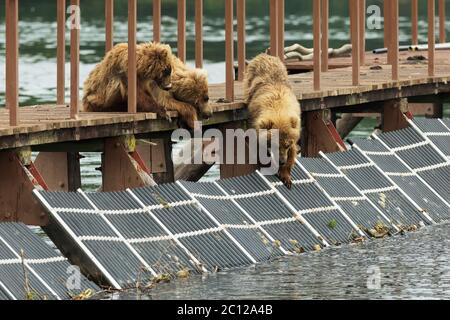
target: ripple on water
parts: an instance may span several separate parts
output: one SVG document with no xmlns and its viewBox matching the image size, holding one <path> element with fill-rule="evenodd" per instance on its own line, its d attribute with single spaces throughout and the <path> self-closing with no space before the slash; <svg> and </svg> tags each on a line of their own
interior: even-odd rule
<svg viewBox="0 0 450 320">
<path fill-rule="evenodd" d="M 156 288 L 151 295 L 151 299 L 356 299 L 450 299 L 450 223 L 426 228 L 418 232 L 383 240 L 371 241 L 364 244 L 327 249 L 319 253 L 310 253 L 295 257 L 285 257 L 272 262 L 238 270 L 224 272 L 205 277 L 196 277 L 186 280 L 179 280 Z M 368 282 L 376 271 L 380 271 L 380 289 L 368 289 Z"/>
</svg>

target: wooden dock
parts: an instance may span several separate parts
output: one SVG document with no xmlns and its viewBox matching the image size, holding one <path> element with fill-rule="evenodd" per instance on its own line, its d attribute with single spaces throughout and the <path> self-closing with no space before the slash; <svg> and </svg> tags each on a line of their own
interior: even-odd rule
<svg viewBox="0 0 450 320">
<path fill-rule="evenodd" d="M 400 62 L 400 81 L 390 81 L 391 66 L 386 64 L 386 55 L 374 55 L 369 53 L 366 66 L 361 67 L 361 85 L 352 86 L 351 67 L 334 69 L 322 75 L 322 90 L 313 91 L 313 73 L 290 75 L 291 83 L 305 113 L 318 110 L 351 108 L 351 113 L 367 112 L 367 105 L 381 103 L 394 99 L 424 100 L 445 102 L 449 100 L 450 85 L 450 51 L 437 51 L 436 65 L 437 73 L 436 77 L 428 77 L 427 61 L 408 61 L 408 57 L 420 55 L 427 57 L 427 52 L 402 52 Z M 0 150 L 28 146 L 32 147 L 55 143 L 95 139 L 133 134 L 146 135 L 150 138 L 160 136 L 162 132 L 167 132 L 177 128 L 176 118 L 172 123 L 158 118 L 154 113 L 90 113 L 80 112 L 76 119 L 70 118 L 70 108 L 66 105 L 40 105 L 19 108 L 20 125 L 13 127 L 9 125 L 8 111 L 0 108 Z M 210 86 L 210 94 L 215 113 L 212 118 L 204 122 L 204 126 L 214 126 L 246 120 L 247 116 L 243 99 L 243 89 L 242 82 L 236 81 L 235 86 L 235 102 L 225 102 L 225 84 L 214 84 Z M 344 61 L 341 57 L 335 60 Z M 178 116 L 173 112 L 172 117 Z"/>
<path fill-rule="evenodd" d="M 115 191 L 169 182 L 182 179 L 195 180 L 208 170 L 208 164 L 175 168 L 172 158 L 172 131 L 178 127 L 175 113 L 171 123 L 152 113 L 136 113 L 136 31 L 137 15 L 136 0 L 128 0 L 128 98 L 128 109 L 123 113 L 86 113 L 80 110 L 80 27 L 74 24 L 66 35 L 66 10 L 70 2 L 71 14 L 76 18 L 82 8 L 79 0 L 57 0 L 56 18 L 57 30 L 56 66 L 57 76 L 55 104 L 19 107 L 19 0 L 6 0 L 6 37 L 6 90 L 5 94 L 6 108 L 0 108 L 0 220 L 19 221 L 35 225 L 47 225 L 48 217 L 31 193 L 34 187 L 57 191 L 76 191 L 81 185 L 80 152 L 102 152 L 102 191 Z M 303 156 L 316 157 L 321 153 L 345 151 L 346 146 L 342 140 L 346 134 L 339 129 L 337 118 L 342 114 L 352 120 L 347 131 L 351 131 L 361 118 L 375 115 L 381 119 L 380 128 L 386 132 L 405 128 L 413 114 L 425 114 L 436 117 L 442 115 L 442 105 L 450 99 L 450 52 L 435 50 L 435 31 L 436 9 L 434 0 L 428 0 L 428 42 L 430 46 L 426 52 L 399 52 L 398 26 L 400 18 L 398 0 L 385 0 L 384 20 L 385 42 L 389 54 L 377 55 L 365 52 L 365 24 L 366 0 L 349 0 L 350 37 L 353 53 L 349 58 L 328 58 L 328 46 L 329 0 L 312 0 L 314 4 L 312 13 L 314 37 L 313 62 L 288 62 L 287 67 L 295 74 L 289 75 L 292 87 L 302 106 L 302 138 L 300 142 Z M 243 98 L 243 78 L 246 61 L 246 0 L 238 0 L 236 11 L 233 0 L 225 0 L 225 71 L 225 83 L 210 85 L 210 98 L 214 111 L 213 118 L 203 122 L 205 128 L 213 127 L 220 130 L 245 128 L 248 114 Z M 283 60 L 285 7 L 284 0 L 270 0 L 268 11 L 270 18 L 270 54 Z M 196 0 L 195 24 L 196 66 L 203 67 L 203 0 Z M 183 62 L 186 57 L 186 1 L 178 1 L 177 55 Z M 114 43 L 114 8 L 112 0 L 105 0 L 105 52 L 109 51 Z M 252 165 L 221 165 L 221 177 L 225 178 L 243 175 L 254 172 L 256 166 Z M 153 41 L 161 41 L 161 0 L 153 0 Z M 70 100 L 65 100 L 66 44 L 70 37 Z M 417 1 L 411 1 L 412 44 L 418 44 Z M 439 42 L 445 42 L 445 1 L 439 1 Z M 234 75 L 235 50 L 237 61 L 237 82 Z M 235 20 L 237 24 L 237 40 L 234 36 Z M 32 151 L 40 152 L 35 159 L 31 155 Z M 222 150 L 225 155 L 235 150 Z M 202 147 L 210 142 L 203 140 Z"/>
</svg>

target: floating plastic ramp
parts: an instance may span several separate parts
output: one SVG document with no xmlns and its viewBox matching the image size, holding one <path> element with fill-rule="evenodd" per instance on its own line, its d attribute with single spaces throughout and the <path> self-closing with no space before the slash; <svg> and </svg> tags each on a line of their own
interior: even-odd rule
<svg viewBox="0 0 450 320">
<path fill-rule="evenodd" d="M 324 155 L 316 160 L 299 158 L 293 171 L 293 189 L 288 191 L 275 177 L 264 177 L 258 172 L 249 176 L 214 182 L 200 183 L 183 182 L 120 192 L 106 193 L 70 193 L 35 191 L 36 195 L 48 211 L 63 241 L 54 241 L 71 260 L 85 261 L 84 269 L 95 278 L 118 289 L 133 286 L 137 280 L 188 270 L 192 273 L 210 272 L 262 262 L 287 254 L 296 254 L 329 246 L 349 243 L 372 237 L 381 228 L 391 233 L 449 220 L 450 216 L 449 194 L 450 176 L 450 134 L 449 123 L 441 120 L 415 120 L 408 129 L 380 135 L 370 140 L 356 140 L 351 151 Z"/>
<path fill-rule="evenodd" d="M 81 293 L 90 288 L 95 291 L 99 289 L 96 285 L 88 281 L 85 277 L 78 273 L 80 275 L 79 279 L 69 277 L 73 276 L 77 277 L 77 269 L 70 265 L 67 259 L 62 256 L 53 248 L 26 226 L 18 223 L 0 223 L 0 300 L 16 300 L 39 299 L 53 300 L 68 299 Z"/>
</svg>

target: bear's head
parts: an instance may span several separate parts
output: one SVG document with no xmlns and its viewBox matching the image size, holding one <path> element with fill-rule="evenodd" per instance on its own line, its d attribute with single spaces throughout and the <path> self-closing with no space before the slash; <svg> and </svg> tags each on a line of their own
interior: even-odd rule
<svg viewBox="0 0 450 320">
<path fill-rule="evenodd" d="M 284 165 L 288 160 L 290 151 L 297 150 L 297 144 L 300 139 L 300 132 L 301 130 L 300 125 L 300 120 L 298 117 L 286 116 L 283 115 L 279 116 L 275 115 L 271 118 L 259 120 L 256 126 L 258 130 L 266 130 L 266 133 L 268 142 L 267 144 L 270 149 L 271 145 L 272 133 L 276 129 L 279 136 L 278 148 L 279 146 L 279 161 L 280 165 Z"/>
<path fill-rule="evenodd" d="M 184 70 L 175 72 L 173 79 L 174 83 L 172 90 L 173 95 L 177 99 L 188 103 L 195 107 L 200 117 L 207 119 L 211 117 L 213 113 L 212 109 L 209 103 L 209 91 L 207 75 L 206 71 L 202 69 L 194 69 L 190 70 Z"/>
<path fill-rule="evenodd" d="M 142 44 L 139 48 L 142 53 L 138 55 L 137 70 L 139 78 L 143 80 L 153 80 L 157 83 L 159 87 L 165 90 L 168 90 L 172 88 L 172 72 L 174 68 L 172 60 L 172 54 L 170 46 L 153 42 Z"/>
</svg>

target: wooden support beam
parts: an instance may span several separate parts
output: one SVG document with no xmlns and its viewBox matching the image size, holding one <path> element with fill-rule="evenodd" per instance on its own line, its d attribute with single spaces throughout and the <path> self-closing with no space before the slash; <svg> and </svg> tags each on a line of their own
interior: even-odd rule
<svg viewBox="0 0 450 320">
<path fill-rule="evenodd" d="M 270 0 L 270 54 L 273 56 L 278 56 L 279 51 L 278 50 L 278 18 L 278 9 L 277 0 Z"/>
<path fill-rule="evenodd" d="M 429 77 L 434 77 L 435 75 L 435 0 L 428 0 L 428 47 L 429 45 L 428 54 L 428 73 Z"/>
<path fill-rule="evenodd" d="M 181 156 L 174 155 L 175 169 L 175 181 L 179 180 L 195 182 L 199 181 L 211 168 L 215 164 L 208 164 L 204 163 L 200 164 L 196 164 L 195 161 L 197 159 L 203 159 L 203 152 L 205 147 L 211 144 L 212 140 L 204 140 L 200 143 L 196 143 L 192 139 L 190 143 L 185 143 L 182 151 L 183 155 L 190 154 L 190 164 L 186 164 L 186 159 L 179 157 Z"/>
<path fill-rule="evenodd" d="M 320 151 L 327 153 L 345 151 L 345 146 L 336 130 L 330 121 L 324 119 L 324 111 L 316 111 L 312 112 L 304 112 L 304 124 L 305 126 L 302 132 L 301 150 L 304 157 L 318 157 Z"/>
<path fill-rule="evenodd" d="M 225 51 L 226 61 L 225 65 L 226 71 L 225 70 L 226 84 L 226 100 L 231 102 L 234 101 L 234 77 L 235 79 L 234 72 L 234 9 L 233 0 L 225 0 Z"/>
<path fill-rule="evenodd" d="M 121 191 L 130 188 L 136 188 L 155 185 L 155 183 L 143 161 L 136 150 L 134 137 L 121 137 L 117 138 L 111 138 L 105 139 L 105 148 L 102 160 L 102 191 L 106 192 L 115 191 Z"/>
<path fill-rule="evenodd" d="M 284 60 L 285 36 L 285 0 L 277 0 L 277 24 L 278 22 L 277 31 L 278 35 L 277 40 L 278 44 L 277 42 L 278 51 L 277 55 L 283 62 Z"/>
<path fill-rule="evenodd" d="M 195 53 L 196 67 L 199 68 L 203 68 L 203 58 L 204 60 L 203 53 L 204 48 L 203 41 L 203 0 L 195 0 Z"/>
<path fill-rule="evenodd" d="M 443 108 L 443 103 L 441 102 L 437 102 L 433 103 L 409 103 L 408 108 L 412 115 L 417 116 L 424 116 L 428 118 L 442 118 L 444 117 Z"/>
<path fill-rule="evenodd" d="M 75 18 L 72 23 L 71 28 L 70 37 L 71 41 L 70 52 L 70 63 L 71 71 L 70 78 L 71 76 L 70 85 L 70 115 L 72 119 L 76 119 L 78 115 L 79 109 L 79 88 L 80 72 L 79 68 L 80 52 L 80 0 L 71 0 L 72 11 L 72 15 L 75 15 Z"/>
<path fill-rule="evenodd" d="M 224 138 L 223 145 L 222 156 L 223 156 L 222 160 L 223 164 L 220 165 L 220 175 L 221 179 L 243 176 L 248 175 L 254 172 L 259 169 L 259 166 L 254 164 L 238 164 L 238 146 L 236 140 L 232 150 L 227 149 L 226 132 L 227 129 L 236 129 L 245 128 L 246 126 L 245 122 L 237 122 L 235 123 L 228 123 L 221 126 L 220 129 L 222 132 Z M 249 149 L 247 144 L 246 146 L 246 162 L 248 162 L 249 156 Z M 226 162 L 227 156 L 233 158 L 233 163 Z"/>
<path fill-rule="evenodd" d="M 6 53 L 6 78 L 5 91 L 6 108 L 9 109 L 9 126 L 17 126 L 19 123 L 19 92 L 19 62 L 18 64 L 19 56 L 19 44 L 18 21 L 19 3 L 18 5 L 18 0 L 6 0 L 5 13 L 6 11 L 6 44 L 5 49 Z"/>
<path fill-rule="evenodd" d="M 66 19 L 66 0 L 58 0 L 57 3 L 57 104 L 65 104 L 65 57 L 66 41 L 65 37 Z"/>
<path fill-rule="evenodd" d="M 391 14 L 392 18 L 391 27 L 391 46 L 390 46 L 392 53 L 391 52 L 392 76 L 392 80 L 397 81 L 399 80 L 399 5 L 398 0 L 391 0 L 391 10 L 392 10 Z"/>
<path fill-rule="evenodd" d="M 328 54 L 329 48 L 329 0 L 321 0 L 321 4 L 322 6 L 321 10 L 322 16 L 322 42 L 321 46 L 322 52 L 321 59 L 322 59 L 321 63 L 322 65 L 321 66 L 322 72 L 327 72 L 329 68 Z"/>
<path fill-rule="evenodd" d="M 313 87 L 315 91 L 321 90 L 321 51 L 322 53 L 321 44 L 321 0 L 313 0 L 313 23 L 314 45 L 313 43 L 314 49 L 313 57 L 314 63 L 314 76 Z"/>
<path fill-rule="evenodd" d="M 342 114 L 341 118 L 336 121 L 336 128 L 341 138 L 344 139 L 354 130 L 363 119 L 363 118 L 359 117 L 355 117 L 354 114 L 350 113 L 344 113 L 346 114 Z"/>
<path fill-rule="evenodd" d="M 445 0 L 439 0 L 439 42 L 441 43 L 445 43 L 446 41 L 446 5 Z"/>
<path fill-rule="evenodd" d="M 156 42 L 161 42 L 161 0 L 153 0 L 153 41 Z"/>
<path fill-rule="evenodd" d="M 418 0 L 411 0 L 411 25 L 412 45 L 418 45 Z"/>
<path fill-rule="evenodd" d="M 174 167 L 172 159 L 172 144 L 171 137 L 172 136 L 168 135 L 162 139 L 154 140 L 152 141 L 156 142 L 156 146 L 153 146 L 151 150 L 152 154 L 151 164 L 153 177 L 154 181 L 158 184 L 171 183 L 175 181 Z"/>
<path fill-rule="evenodd" d="M 26 164 L 31 162 L 31 152 L 25 151 L 28 155 L 22 156 L 20 151 L 14 151 L 0 152 L 0 187 L 0 221 L 18 222 L 22 222 L 29 225 L 43 226 L 48 223 L 48 218 L 44 209 L 38 202 L 33 193 L 34 188 L 39 186 L 37 180 L 33 178 L 32 174 L 27 168 Z M 28 158 L 26 163 L 24 163 L 24 158 Z"/>
<path fill-rule="evenodd" d="M 238 77 L 237 77 L 239 81 L 243 81 L 246 67 L 246 7 L 246 0 L 237 0 L 237 25 L 238 47 Z"/>
<path fill-rule="evenodd" d="M 360 49 L 359 47 L 360 63 L 361 65 L 365 65 L 366 43 L 366 0 L 360 0 L 359 15 L 359 41 Z"/>
<path fill-rule="evenodd" d="M 128 113 L 137 113 L 137 62 L 136 51 L 137 41 L 136 37 L 137 27 L 137 0 L 128 0 Z"/>
<path fill-rule="evenodd" d="M 391 0 L 384 0 L 383 2 L 383 6 L 384 26 L 384 45 L 388 50 L 388 65 L 390 62 L 389 52 L 391 41 L 391 21 L 390 16 L 391 8 L 390 10 L 391 4 Z"/>
<path fill-rule="evenodd" d="M 177 4 L 177 8 L 178 30 L 178 34 L 177 47 L 178 57 L 181 61 L 186 62 L 186 0 L 178 0 Z"/>
<path fill-rule="evenodd" d="M 52 191 L 75 191 L 81 187 L 80 155 L 76 152 L 40 152 L 35 160 L 35 166 L 45 180 L 48 189 Z"/>
<path fill-rule="evenodd" d="M 105 0 L 105 51 L 108 52 L 113 48 L 114 44 L 114 0 Z"/>
<path fill-rule="evenodd" d="M 383 132 L 388 132 L 395 131 L 409 127 L 406 116 L 405 115 L 408 111 L 408 103 L 406 99 L 397 99 L 393 100 L 389 100 L 384 103 L 383 107 L 382 124 Z"/>
<path fill-rule="evenodd" d="M 360 35 L 359 37 L 360 29 L 360 0 L 350 0 L 350 25 L 351 31 L 352 53 L 352 84 L 357 87 L 360 83 Z"/>
</svg>

